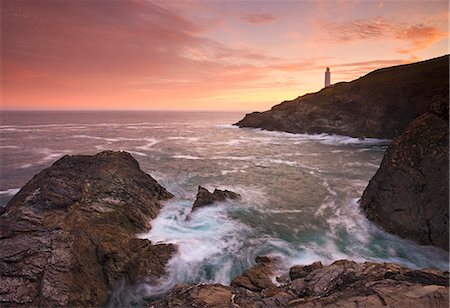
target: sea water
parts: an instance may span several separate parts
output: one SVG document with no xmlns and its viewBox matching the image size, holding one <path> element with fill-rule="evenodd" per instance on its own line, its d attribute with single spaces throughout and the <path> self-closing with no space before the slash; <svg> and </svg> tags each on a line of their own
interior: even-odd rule
<svg viewBox="0 0 450 308">
<path fill-rule="evenodd" d="M 258 129 L 241 129 L 231 125 L 245 115 L 239 112 L 211 112 L 74 111 L 70 112 L 2 112 L 0 130 L 1 170 L 0 199 L 2 206 L 35 174 L 65 154 L 94 154 L 103 150 L 120 150 L 129 152 L 139 161 L 140 167 L 176 196 L 165 203 L 158 217 L 152 221 L 152 230 L 136 236 L 148 239 L 154 243 L 172 243 L 177 245 L 178 251 L 168 265 L 168 275 L 157 281 L 141 286 L 141 292 L 147 296 L 162 294 L 178 283 L 214 283 L 229 284 L 233 278 L 254 264 L 257 255 L 271 255 L 282 260 L 286 270 L 293 264 L 308 264 L 318 260 L 326 264 L 342 258 L 358 261 L 394 262 L 413 268 L 432 267 L 448 271 L 448 252 L 429 246 L 420 246 L 410 241 L 388 234 L 367 220 L 359 208 L 358 201 L 365 187 L 378 168 L 389 140 L 367 139 L 361 140 L 349 137 L 323 134 L 312 135 L 271 132 Z M 242 200 L 223 202 L 191 212 L 199 184 L 211 190 L 216 188 L 232 190 L 242 195 Z"/>
</svg>

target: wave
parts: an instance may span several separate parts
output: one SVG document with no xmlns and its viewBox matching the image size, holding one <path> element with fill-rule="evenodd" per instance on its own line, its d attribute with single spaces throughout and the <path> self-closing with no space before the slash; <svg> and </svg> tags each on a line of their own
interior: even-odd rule
<svg viewBox="0 0 450 308">
<path fill-rule="evenodd" d="M 319 134 L 297 134 L 284 132 L 270 131 L 259 129 L 251 129 L 257 131 L 261 134 L 268 135 L 274 137 L 291 139 L 295 140 L 294 144 L 301 144 L 307 142 L 318 142 L 327 145 L 362 145 L 367 146 L 384 145 L 388 145 L 392 140 L 386 139 L 366 138 L 362 139 L 353 137 L 340 135 L 323 133 Z"/>
<path fill-rule="evenodd" d="M 5 145 L 0 145 L 0 149 L 15 149 L 19 148 L 19 146 Z"/>
<path fill-rule="evenodd" d="M 333 252 L 334 258 L 341 257 L 357 261 L 388 262 L 398 263 L 411 268 L 422 268 L 429 267 L 438 268 L 442 270 L 448 270 L 448 252 L 435 247 L 425 246 L 421 246 L 414 242 L 400 238 L 394 235 L 387 233 L 371 222 L 366 218 L 359 206 L 358 202 L 359 198 L 353 198 L 342 203 L 339 203 L 334 200 L 329 201 L 321 205 L 315 214 L 316 218 L 325 220 L 329 227 L 326 234 L 327 242 L 326 246 L 318 246 L 314 247 L 314 251 L 325 253 Z"/>
<path fill-rule="evenodd" d="M 152 221 L 152 228 L 149 233 L 140 235 L 140 238 L 150 239 L 153 243 L 171 243 L 177 245 L 178 251 L 169 264 L 168 269 L 172 278 L 167 281 L 188 282 L 198 283 L 203 282 L 229 284 L 232 277 L 239 273 L 239 269 L 234 268 L 231 263 L 243 263 L 241 270 L 246 266 L 246 254 L 242 251 L 245 247 L 245 240 L 250 230 L 243 224 L 228 217 L 227 211 L 232 204 L 228 203 L 220 203 L 216 205 L 199 209 L 190 214 L 192 201 L 188 200 L 176 200 L 167 202 L 157 218 Z M 189 219 L 186 218 L 189 213 Z"/>
<path fill-rule="evenodd" d="M 195 160 L 202 160 L 203 158 L 197 156 L 185 155 L 174 155 L 171 157 L 178 159 Z"/>
<path fill-rule="evenodd" d="M 0 195 L 15 195 L 18 191 L 19 193 L 20 188 L 10 188 L 12 189 L 8 189 L 6 190 L 0 191 Z"/>
<path fill-rule="evenodd" d="M 148 142 L 144 145 L 134 147 L 137 149 L 144 150 L 150 150 L 152 147 L 160 142 L 160 140 L 153 138 L 147 138 L 143 140 L 147 141 Z M 142 140 L 143 139 L 138 139 L 138 140 Z"/>
</svg>

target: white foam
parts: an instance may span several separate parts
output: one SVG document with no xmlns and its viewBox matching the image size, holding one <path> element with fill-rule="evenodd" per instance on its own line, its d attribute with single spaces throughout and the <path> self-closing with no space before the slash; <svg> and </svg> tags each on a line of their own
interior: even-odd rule
<svg viewBox="0 0 450 308">
<path fill-rule="evenodd" d="M 202 158 L 197 156 L 185 155 L 174 155 L 171 157 L 178 159 L 195 160 L 201 160 Z"/>
<path fill-rule="evenodd" d="M 173 136 L 171 137 L 167 137 L 168 140 L 179 140 L 189 142 L 195 142 L 200 140 L 200 137 L 191 137 L 177 136 Z"/>
<path fill-rule="evenodd" d="M 126 150 L 125 151 L 133 155 L 142 156 L 149 156 L 145 153 L 136 151 Z"/>
<path fill-rule="evenodd" d="M 0 149 L 15 149 L 19 148 L 19 146 L 5 145 L 0 145 Z"/>
<path fill-rule="evenodd" d="M 254 156 L 212 156 L 208 158 L 212 160 L 229 160 L 246 161 L 252 161 L 258 159 Z"/>
<path fill-rule="evenodd" d="M 229 124 L 221 124 L 217 125 L 214 125 L 214 127 L 228 129 L 239 129 L 239 127 L 235 125 Z"/>
<path fill-rule="evenodd" d="M 187 214 L 190 213 L 192 201 L 188 200 L 174 200 L 168 202 L 162 210 L 157 218 L 152 221 L 152 228 L 150 232 L 139 237 L 148 239 L 155 243 L 171 243 L 177 245 L 178 251 L 167 267 L 173 278 L 167 281 L 179 281 L 211 282 L 229 284 L 232 270 L 231 259 L 237 255 L 245 244 L 246 235 L 248 228 L 237 221 L 229 218 L 226 213 L 231 205 L 224 203 L 198 209 L 189 215 L 189 219 L 186 220 Z M 205 273 L 205 267 L 212 267 L 216 269 L 212 274 Z"/>
<path fill-rule="evenodd" d="M 362 139 L 348 136 L 339 135 L 322 133 L 323 134 L 296 134 L 284 132 L 270 131 L 258 129 L 253 129 L 262 134 L 269 135 L 274 137 L 281 138 L 291 139 L 295 141 L 294 144 L 301 144 L 307 142 L 317 142 L 328 145 L 364 145 L 368 146 L 379 145 L 385 145 L 389 144 L 391 140 L 386 139 L 366 138 Z"/>
<path fill-rule="evenodd" d="M 147 141 L 148 142 L 144 145 L 135 147 L 136 149 L 145 150 L 150 150 L 152 147 L 160 142 L 160 140 L 153 138 L 147 138 L 143 140 Z"/>
<path fill-rule="evenodd" d="M 18 191 L 19 193 L 20 188 L 10 188 L 12 189 L 3 190 L 5 191 L 0 191 L 0 194 L 5 195 L 15 195 Z"/>
</svg>

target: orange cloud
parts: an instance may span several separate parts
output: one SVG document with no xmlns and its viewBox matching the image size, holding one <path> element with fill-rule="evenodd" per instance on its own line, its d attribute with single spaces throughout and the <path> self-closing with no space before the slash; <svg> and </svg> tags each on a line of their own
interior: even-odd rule
<svg viewBox="0 0 450 308">
<path fill-rule="evenodd" d="M 321 28 L 326 30 L 328 38 L 336 42 L 346 42 L 362 40 L 383 39 L 392 39 L 404 42 L 408 44 L 407 48 L 398 49 L 399 53 L 410 54 L 427 48 L 437 41 L 444 39 L 448 37 L 448 32 L 440 30 L 436 25 L 415 24 L 397 23 L 382 17 L 376 17 L 368 19 L 359 19 L 336 23 L 321 23 Z"/>
<path fill-rule="evenodd" d="M 442 31 L 435 27 L 420 24 L 416 25 L 412 25 L 397 29 L 394 34 L 396 39 L 407 41 L 410 47 L 397 50 L 401 53 L 407 54 L 411 54 L 417 51 L 425 49 L 430 46 L 434 43 L 448 37 L 448 32 Z"/>
</svg>

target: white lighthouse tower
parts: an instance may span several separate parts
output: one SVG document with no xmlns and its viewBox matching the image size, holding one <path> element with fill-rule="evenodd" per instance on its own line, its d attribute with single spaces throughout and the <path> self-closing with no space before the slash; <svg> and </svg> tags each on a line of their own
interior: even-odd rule
<svg viewBox="0 0 450 308">
<path fill-rule="evenodd" d="M 330 71 L 329 67 L 327 67 L 325 73 L 325 78 L 324 87 L 327 87 L 331 85 L 331 82 Z"/>
</svg>

